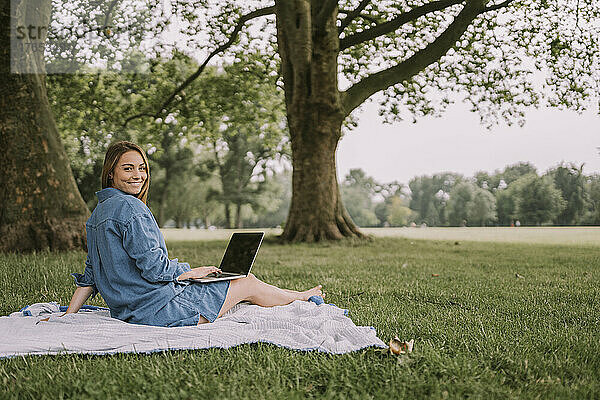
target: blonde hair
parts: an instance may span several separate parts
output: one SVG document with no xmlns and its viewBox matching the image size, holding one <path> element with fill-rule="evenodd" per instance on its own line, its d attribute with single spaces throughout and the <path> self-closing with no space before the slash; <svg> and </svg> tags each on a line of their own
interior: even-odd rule
<svg viewBox="0 0 600 400">
<path fill-rule="evenodd" d="M 134 197 L 136 197 L 147 205 L 147 197 L 150 180 L 150 171 L 147 157 L 143 149 L 134 143 L 126 141 L 121 141 L 111 144 L 107 150 L 105 157 L 101 176 L 102 188 L 112 187 L 112 179 L 110 176 L 113 172 L 118 162 L 122 155 L 130 151 L 137 151 L 143 159 L 146 166 L 147 179 L 144 183 L 140 192 Z"/>
</svg>

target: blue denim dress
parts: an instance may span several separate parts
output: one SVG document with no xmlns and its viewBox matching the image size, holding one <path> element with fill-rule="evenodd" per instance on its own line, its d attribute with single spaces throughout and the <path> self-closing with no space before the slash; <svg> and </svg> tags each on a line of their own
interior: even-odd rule
<svg viewBox="0 0 600 400">
<path fill-rule="evenodd" d="M 93 286 L 93 295 L 99 292 L 109 307 L 112 317 L 132 323 L 161 326 L 181 326 L 198 324 L 200 314 L 211 323 L 216 319 L 225 299 L 229 286 L 229 281 L 214 282 L 205 284 L 179 282 L 175 279 L 182 273 L 190 270 L 189 264 L 169 259 L 164 239 L 152 214 L 146 205 L 135 197 L 114 188 L 106 188 L 96 193 L 99 201 L 86 224 L 87 244 L 88 252 L 84 274 L 72 274 L 78 286 Z"/>
</svg>

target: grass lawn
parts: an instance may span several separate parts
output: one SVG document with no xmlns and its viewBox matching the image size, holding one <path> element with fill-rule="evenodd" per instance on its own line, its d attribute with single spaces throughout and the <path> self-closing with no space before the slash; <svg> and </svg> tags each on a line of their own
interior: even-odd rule
<svg viewBox="0 0 600 400">
<path fill-rule="evenodd" d="M 349 310 L 355 324 L 374 326 L 385 343 L 396 334 L 402 339 L 416 339 L 413 354 L 398 358 L 375 348 L 340 356 L 292 351 L 269 345 L 244 345 L 228 350 L 182 351 L 146 355 L 84 356 L 73 355 L 14 358 L 0 361 L 0 398 L 195 398 L 369 398 L 600 398 L 600 246 L 566 246 L 520 243 L 429 241 L 385 236 L 370 242 L 283 246 L 267 241 L 261 250 L 254 271 L 259 278 L 283 287 L 302 289 L 322 283 L 327 291 L 327 300 Z M 67 305 L 74 288 L 69 273 L 83 270 L 84 252 L 0 255 L 0 314 L 5 315 L 35 301 L 56 301 Z M 213 263 L 219 259 L 226 242 L 222 241 L 169 242 L 170 256 L 196 264 Z"/>
</svg>

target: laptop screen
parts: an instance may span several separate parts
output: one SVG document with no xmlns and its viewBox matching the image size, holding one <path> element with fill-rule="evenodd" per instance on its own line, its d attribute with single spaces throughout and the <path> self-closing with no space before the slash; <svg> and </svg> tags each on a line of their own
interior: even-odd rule
<svg viewBox="0 0 600 400">
<path fill-rule="evenodd" d="M 243 232 L 245 233 L 234 233 L 231 238 L 219 267 L 223 272 L 227 272 L 243 274 L 248 274 L 249 271 L 253 263 L 264 236 L 264 232 L 252 233 Z"/>
</svg>

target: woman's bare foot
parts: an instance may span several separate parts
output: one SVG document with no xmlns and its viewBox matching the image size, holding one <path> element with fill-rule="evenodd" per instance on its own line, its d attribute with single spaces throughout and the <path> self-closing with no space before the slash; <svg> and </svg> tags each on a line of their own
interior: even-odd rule
<svg viewBox="0 0 600 400">
<path fill-rule="evenodd" d="M 326 296 L 325 295 L 322 290 L 322 285 L 319 285 L 311 289 L 301 292 L 300 292 L 302 300 L 308 301 L 308 299 L 312 296 L 319 296 L 324 298 Z"/>
</svg>

